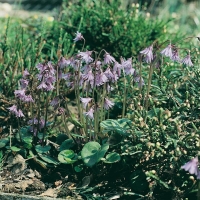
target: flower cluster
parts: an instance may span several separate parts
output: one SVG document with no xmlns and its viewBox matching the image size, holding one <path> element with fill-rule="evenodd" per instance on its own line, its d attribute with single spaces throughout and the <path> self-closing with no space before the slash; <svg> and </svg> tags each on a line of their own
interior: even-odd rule
<svg viewBox="0 0 200 200">
<path fill-rule="evenodd" d="M 169 58 L 173 61 L 175 61 L 184 64 L 188 66 L 193 66 L 193 64 L 191 60 L 190 51 L 182 60 L 179 56 L 178 49 L 175 45 L 170 44 L 172 43 L 170 42 L 167 47 L 160 52 L 161 54 L 162 55 Z M 156 59 L 156 55 L 153 51 L 153 45 L 150 46 L 139 52 L 144 56 L 144 61 L 147 63 L 152 63 L 155 57 Z"/>
<path fill-rule="evenodd" d="M 55 73 L 56 75 L 56 72 L 54 68 L 54 67 L 51 62 L 47 62 L 49 63 L 41 64 L 40 63 L 35 67 L 39 70 L 39 74 L 37 75 L 38 79 L 40 82 L 40 83 L 37 87 L 37 89 L 41 89 L 47 91 L 51 91 L 55 88 L 54 87 L 53 85 L 56 80 Z"/>
<path fill-rule="evenodd" d="M 14 105 L 8 108 L 8 109 L 11 113 L 15 114 L 16 117 L 24 117 L 24 114 L 23 114 L 21 109 L 18 109 L 16 105 Z"/>
<path fill-rule="evenodd" d="M 114 89 L 111 85 L 115 85 L 118 80 L 122 75 L 124 76 L 131 75 L 134 81 L 140 85 L 144 85 L 143 79 L 138 75 L 133 67 L 131 57 L 127 60 L 121 57 L 121 63 L 117 62 L 115 58 L 103 49 L 104 52 L 102 60 L 100 59 L 100 55 L 96 57 L 99 59 L 94 60 L 92 55 L 97 52 L 91 51 L 79 52 L 77 55 L 69 59 L 67 63 L 67 69 L 73 68 L 69 72 L 63 75 L 63 77 L 66 81 L 67 87 L 71 86 L 72 88 L 76 85 L 84 90 L 88 90 L 90 93 L 94 89 L 98 88 L 102 88 L 103 85 L 105 85 L 107 95 Z M 84 115 L 93 120 L 94 116 L 94 113 L 99 107 L 88 92 L 88 96 L 79 98 L 83 105 L 83 107 L 86 111 Z M 107 110 L 113 107 L 114 103 L 110 99 L 105 96 L 102 96 L 101 102 L 103 102 L 103 109 Z M 80 39 L 79 37 L 80 32 L 74 40 L 77 41 Z M 88 106 L 89 102 L 91 104 Z"/>
<path fill-rule="evenodd" d="M 32 98 L 31 94 L 28 94 L 27 91 L 28 86 L 29 82 L 29 78 L 28 80 L 30 74 L 29 73 L 27 69 L 25 70 L 24 70 L 22 78 L 20 81 L 20 88 L 19 90 L 15 90 L 14 93 L 16 98 L 20 100 L 22 102 L 34 102 L 33 98 Z M 16 105 L 14 105 L 10 107 L 9 106 L 8 110 L 17 117 L 24 117 L 24 115 L 21 109 L 17 109 L 18 106 Z"/>
</svg>

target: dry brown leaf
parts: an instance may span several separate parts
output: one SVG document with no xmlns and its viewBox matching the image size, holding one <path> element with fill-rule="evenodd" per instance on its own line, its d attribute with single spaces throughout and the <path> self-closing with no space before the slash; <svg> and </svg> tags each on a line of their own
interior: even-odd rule
<svg viewBox="0 0 200 200">
<path fill-rule="evenodd" d="M 20 155 L 18 153 L 15 157 L 11 156 L 9 156 L 7 161 L 8 165 L 7 166 L 8 168 L 12 168 L 11 171 L 12 173 L 17 174 L 23 171 L 27 168 L 27 165 L 24 158 Z"/>
<path fill-rule="evenodd" d="M 55 188 L 50 188 L 38 196 L 43 196 L 41 197 L 46 196 L 56 198 L 57 196 L 58 190 Z"/>
<path fill-rule="evenodd" d="M 23 191 L 25 191 L 28 186 L 29 188 L 29 185 L 33 184 L 33 180 L 29 179 L 31 180 L 24 180 L 19 183 L 20 184 L 15 184 L 15 187 L 18 188 L 19 188 Z"/>
<path fill-rule="evenodd" d="M 57 181 L 54 183 L 56 187 L 61 185 L 62 184 L 62 180 L 58 180 L 60 181 Z"/>
</svg>

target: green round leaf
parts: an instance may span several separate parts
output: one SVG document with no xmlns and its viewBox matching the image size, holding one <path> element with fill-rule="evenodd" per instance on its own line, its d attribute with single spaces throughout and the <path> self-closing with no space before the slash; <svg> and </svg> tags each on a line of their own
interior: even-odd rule
<svg viewBox="0 0 200 200">
<path fill-rule="evenodd" d="M 0 148 L 2 148 L 6 146 L 6 145 L 9 141 L 9 139 L 7 138 L 2 138 L 4 139 L 0 139 Z"/>
<path fill-rule="evenodd" d="M 48 163 L 56 165 L 60 164 L 55 160 L 55 159 L 47 155 L 43 155 L 39 154 L 40 158 L 43 158 L 41 159 Z"/>
<path fill-rule="evenodd" d="M 119 154 L 115 152 L 111 153 L 110 153 L 106 156 L 106 160 L 103 162 L 108 163 L 114 163 L 120 161 L 121 158 Z"/>
<path fill-rule="evenodd" d="M 64 150 L 69 149 L 74 146 L 74 142 L 73 139 L 68 139 L 64 141 L 61 145 L 59 149 L 59 151 L 63 151 Z"/>
<path fill-rule="evenodd" d="M 43 154 L 41 153 L 45 153 L 48 152 L 51 148 L 51 146 L 47 145 L 45 146 L 37 145 L 36 144 L 35 149 L 37 152 Z"/>
<path fill-rule="evenodd" d="M 99 143 L 95 142 L 89 142 L 85 144 L 81 152 L 81 156 L 86 166 L 91 167 L 96 164 L 96 163 L 100 161 L 101 158 L 103 158 L 109 147 L 108 143 L 101 146 Z"/>
<path fill-rule="evenodd" d="M 21 141 L 20 138 L 22 138 L 23 142 L 28 143 L 28 144 L 32 143 L 32 140 L 33 136 L 31 132 L 29 130 L 29 126 L 25 127 L 23 127 L 17 132 L 16 137 L 19 142 Z"/>
<path fill-rule="evenodd" d="M 13 146 L 11 148 L 12 151 L 17 152 L 21 150 L 20 148 Z"/>
<path fill-rule="evenodd" d="M 81 172 L 83 170 L 83 166 L 81 165 L 77 165 L 79 166 L 75 166 L 74 169 L 76 172 Z"/>
<path fill-rule="evenodd" d="M 32 144 L 30 143 L 26 143 L 22 146 L 25 148 L 30 149 L 32 148 Z"/>
<path fill-rule="evenodd" d="M 58 159 L 61 163 L 68 164 L 72 164 L 77 161 L 77 155 L 71 150 L 65 150 L 61 151 L 58 155 Z"/>
</svg>

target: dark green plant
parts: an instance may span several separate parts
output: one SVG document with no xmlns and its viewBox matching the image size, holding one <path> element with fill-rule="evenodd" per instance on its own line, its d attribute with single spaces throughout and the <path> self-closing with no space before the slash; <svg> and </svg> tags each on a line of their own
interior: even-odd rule
<svg viewBox="0 0 200 200">
<path fill-rule="evenodd" d="M 69 38 L 73 39 L 74 34 L 77 30 L 83 34 L 87 42 L 87 49 L 90 50 L 100 51 L 102 49 L 106 49 L 106 51 L 110 52 L 117 57 L 122 56 L 127 58 L 132 56 L 136 56 L 140 49 L 144 47 L 144 43 L 150 44 L 155 40 L 163 40 L 164 28 L 167 24 L 167 22 L 152 19 L 145 16 L 145 13 L 141 12 L 138 7 L 123 8 L 123 2 L 119 1 L 111 1 L 109 4 L 106 0 L 100 1 L 93 1 L 83 0 L 85 1 L 64 2 L 60 20 L 57 25 L 54 26 L 52 34 L 49 39 L 57 41 L 58 35 L 57 31 L 61 26 L 63 30 L 69 34 Z M 81 46 L 77 44 L 77 49 L 81 49 Z"/>
</svg>

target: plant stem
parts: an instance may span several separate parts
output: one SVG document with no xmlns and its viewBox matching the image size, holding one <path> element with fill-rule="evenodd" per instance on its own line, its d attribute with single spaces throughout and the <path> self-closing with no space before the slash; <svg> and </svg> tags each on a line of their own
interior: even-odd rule
<svg viewBox="0 0 200 200">
<path fill-rule="evenodd" d="M 17 116 L 18 125 L 19 137 L 21 143 L 22 141 L 21 132 L 19 119 Z"/>
<path fill-rule="evenodd" d="M 122 117 L 123 119 L 125 115 L 126 103 L 126 82 L 127 84 L 126 78 L 124 73 L 124 92 L 123 105 L 122 113 Z"/>
<path fill-rule="evenodd" d="M 47 112 L 48 107 L 48 103 L 49 99 L 47 96 L 46 100 L 45 111 L 45 120 L 43 133 L 42 142 L 43 147 L 44 145 L 44 141 L 46 129 L 47 118 L 48 110 Z"/>
<path fill-rule="evenodd" d="M 41 99 L 41 93 L 39 90 L 38 101 L 38 113 L 37 118 L 38 122 L 37 127 L 35 138 L 35 143 L 37 140 L 36 138 L 38 135 L 40 123 L 40 105 L 41 101 L 40 103 Z M 34 123 L 33 122 L 33 124 L 34 124 Z"/>
<path fill-rule="evenodd" d="M 72 138 L 69 130 L 67 125 L 66 118 L 65 114 L 63 112 L 62 116 L 65 126 L 64 125 L 66 133 L 69 138 Z"/>
<path fill-rule="evenodd" d="M 148 110 L 148 106 L 149 96 L 151 85 L 153 70 L 153 64 L 151 64 L 150 67 L 148 81 L 147 91 L 146 95 L 145 108 L 146 112 Z"/>
<path fill-rule="evenodd" d="M 101 116 L 101 121 L 103 121 L 103 115 L 104 107 L 104 103 L 106 95 L 106 83 L 104 83 L 103 87 L 103 91 L 101 105 L 101 111 L 100 118 Z"/>
<path fill-rule="evenodd" d="M 79 86 L 80 82 L 80 65 L 79 63 L 78 73 L 77 71 L 78 75 L 77 80 L 75 80 L 75 91 L 76 99 L 78 110 L 78 118 L 83 126 L 85 127 L 84 124 L 84 120 L 82 112 L 83 114 L 83 112 L 80 101 L 80 90 Z M 82 128 L 82 132 L 85 137 L 86 135 L 85 130 L 86 129 Z"/>
<path fill-rule="evenodd" d="M 56 93 L 58 97 L 59 95 L 59 85 L 58 72 L 58 64 L 56 67 Z"/>
</svg>

